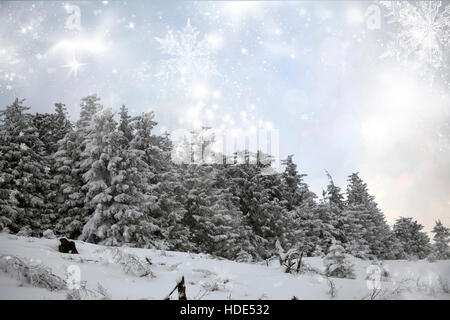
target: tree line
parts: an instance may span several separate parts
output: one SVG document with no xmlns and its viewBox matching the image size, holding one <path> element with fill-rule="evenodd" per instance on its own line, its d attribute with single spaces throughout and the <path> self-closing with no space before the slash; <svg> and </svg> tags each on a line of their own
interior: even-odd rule
<svg viewBox="0 0 450 320">
<path fill-rule="evenodd" d="M 327 173 L 329 182 L 320 198 L 313 193 L 305 181 L 306 174 L 300 173 L 291 155 L 283 161 L 284 171 L 268 175 L 263 172 L 271 164 L 264 161 L 231 163 L 174 163 L 171 159 L 173 144 L 168 133 L 157 135 L 154 131 L 156 124 L 153 111 L 131 117 L 126 107 L 122 106 L 118 119 L 112 110 L 103 107 L 95 94 L 81 99 L 79 120 L 73 124 L 68 118 L 64 103 L 56 103 L 54 113 L 30 114 L 23 100 L 17 99 L 0 113 L 0 229 L 20 235 L 42 236 L 43 232 L 50 229 L 57 235 L 107 245 L 140 247 L 206 253 L 239 261 L 256 261 L 269 258 L 277 254 L 276 242 L 286 250 L 297 248 L 307 256 L 319 256 L 327 254 L 332 245 L 341 245 L 348 254 L 364 259 L 389 259 L 422 258 L 448 259 L 449 229 L 438 220 L 435 225 L 433 246 L 420 224 L 411 218 L 400 217 L 391 229 L 364 181 L 355 173 L 350 174 L 345 192 L 334 184 L 331 175 Z"/>
</svg>

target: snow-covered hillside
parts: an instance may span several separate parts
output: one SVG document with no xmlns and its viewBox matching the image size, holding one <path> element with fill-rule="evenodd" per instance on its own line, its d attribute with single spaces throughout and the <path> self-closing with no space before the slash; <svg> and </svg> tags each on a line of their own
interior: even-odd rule
<svg viewBox="0 0 450 320">
<path fill-rule="evenodd" d="M 290 299 L 294 296 L 299 299 L 333 299 L 330 293 L 331 281 L 335 288 L 335 299 L 370 299 L 373 294 L 373 299 L 450 299 L 450 260 L 430 263 L 426 261 L 384 261 L 384 267 L 390 275 L 381 282 L 381 289 L 370 289 L 366 279 L 371 262 L 354 258 L 356 279 L 325 278 L 321 273 L 324 267 L 321 258 L 304 258 L 302 274 L 286 274 L 277 260 L 266 263 L 240 263 L 214 258 L 206 255 L 164 251 L 148 249 L 112 248 L 76 241 L 79 255 L 63 254 L 58 252 L 59 239 L 42 239 L 16 236 L 0 233 L 0 299 L 65 299 L 69 296 L 85 299 L 92 298 L 129 299 L 164 299 L 172 290 L 181 276 L 185 276 L 187 299 Z M 53 291 L 33 285 L 20 275 L 20 271 L 5 267 L 12 257 L 17 257 L 27 264 L 44 266 L 53 274 L 67 280 L 67 270 L 79 270 L 83 289 L 76 296 L 67 289 Z M 147 264 L 153 275 L 140 277 L 128 267 L 123 257 L 134 258 L 138 257 Z M 171 297 L 177 299 L 176 291 Z M 151 265 L 146 262 L 147 257 Z"/>
</svg>

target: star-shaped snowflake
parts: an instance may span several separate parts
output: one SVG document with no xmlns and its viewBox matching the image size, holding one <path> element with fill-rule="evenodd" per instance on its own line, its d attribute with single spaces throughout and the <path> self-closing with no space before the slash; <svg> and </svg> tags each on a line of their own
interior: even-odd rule
<svg viewBox="0 0 450 320">
<path fill-rule="evenodd" d="M 407 1 L 381 1 L 381 4 L 386 8 L 387 12 L 386 16 L 389 24 L 393 24 L 395 28 L 391 41 L 387 44 L 386 51 L 382 57 L 393 57 L 398 60 L 413 66 L 417 69 L 430 69 L 435 72 L 444 69 L 448 69 L 448 63 L 450 48 L 449 42 L 450 28 L 450 5 L 443 6 L 441 1 L 419 1 L 414 4 Z"/>
<path fill-rule="evenodd" d="M 200 33 L 196 28 L 192 27 L 189 18 L 186 25 L 181 31 L 176 31 L 170 30 L 164 38 L 155 38 L 160 45 L 161 52 L 171 57 L 161 62 L 161 69 L 157 75 L 159 78 L 167 80 L 172 79 L 180 80 L 183 85 L 197 79 L 205 79 L 212 75 L 217 74 L 216 66 L 211 56 L 216 52 L 217 47 L 211 39 L 207 37 L 200 38 Z"/>
</svg>

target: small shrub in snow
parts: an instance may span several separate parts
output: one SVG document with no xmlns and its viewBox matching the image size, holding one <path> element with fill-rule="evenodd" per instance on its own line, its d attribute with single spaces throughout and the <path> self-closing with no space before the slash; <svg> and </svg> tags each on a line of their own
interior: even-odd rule
<svg viewBox="0 0 450 320">
<path fill-rule="evenodd" d="M 445 279 L 441 276 L 439 276 L 438 279 L 439 284 L 441 291 L 447 294 L 450 294 L 450 286 L 449 281 Z"/>
<path fill-rule="evenodd" d="M 23 227 L 17 234 L 17 236 L 19 236 L 28 237 L 32 235 L 32 231 L 30 227 L 26 226 L 27 227 Z"/>
<path fill-rule="evenodd" d="M 275 244 L 278 254 L 280 265 L 285 267 L 285 273 L 289 273 L 294 272 L 299 273 L 301 268 L 301 262 L 303 254 L 303 252 L 298 248 L 292 248 L 286 252 L 285 253 L 278 239 Z"/>
<path fill-rule="evenodd" d="M 406 257 L 408 261 L 418 261 L 419 259 L 420 258 L 416 255 L 407 255 Z"/>
<path fill-rule="evenodd" d="M 96 289 L 87 289 L 86 287 L 82 287 L 78 289 L 71 290 L 67 293 L 66 298 L 68 300 L 110 300 L 111 298 L 110 294 L 108 293 L 107 289 L 106 289 L 98 283 L 98 284 Z"/>
<path fill-rule="evenodd" d="M 325 256 L 324 263 L 326 268 L 324 273 L 328 276 L 332 277 L 345 278 L 349 278 L 354 279 L 355 277 L 353 270 L 353 266 L 350 261 L 346 257 L 344 249 L 341 245 L 337 244 L 333 244 L 329 249 L 329 253 Z"/>
<path fill-rule="evenodd" d="M 337 294 L 337 289 L 335 284 L 332 280 L 327 277 L 327 282 L 329 287 L 328 294 L 329 294 L 331 298 L 335 298 Z"/>
<path fill-rule="evenodd" d="M 36 287 L 45 288 L 51 291 L 67 289 L 66 283 L 63 279 L 58 276 L 51 273 L 50 269 L 40 265 L 29 265 L 19 258 L 14 256 L 7 256 L 9 255 L 0 257 L 0 268 L 5 272 L 16 278 L 17 280 L 24 281 Z"/>
<path fill-rule="evenodd" d="M 247 252 L 243 250 L 241 250 L 237 255 L 235 260 L 238 262 L 240 262 L 247 263 L 252 261 L 252 256 Z"/>
<path fill-rule="evenodd" d="M 10 231 L 8 227 L 7 227 L 11 222 L 11 220 L 3 216 L 0 216 L 0 231 L 8 233 L 10 233 Z"/>
<path fill-rule="evenodd" d="M 431 263 L 436 262 L 437 259 L 438 261 L 438 255 L 436 251 L 431 252 L 427 257 L 426 260 Z"/>
<path fill-rule="evenodd" d="M 155 276 L 150 267 L 149 262 L 133 254 L 124 252 L 124 249 L 114 248 L 107 251 L 110 255 L 114 263 L 120 264 L 122 265 L 122 269 L 126 274 L 130 274 L 139 277 L 144 277 L 149 275 L 154 278 Z"/>
<path fill-rule="evenodd" d="M 51 229 L 48 229 L 43 232 L 43 237 L 47 238 L 48 239 L 55 239 L 56 237 L 54 233 Z"/>
<path fill-rule="evenodd" d="M 366 271 L 367 275 L 366 276 L 366 280 L 379 281 L 386 281 L 390 278 L 390 274 L 388 270 L 384 265 L 382 261 L 372 261 L 371 265 L 369 266 L 368 267 Z"/>
</svg>

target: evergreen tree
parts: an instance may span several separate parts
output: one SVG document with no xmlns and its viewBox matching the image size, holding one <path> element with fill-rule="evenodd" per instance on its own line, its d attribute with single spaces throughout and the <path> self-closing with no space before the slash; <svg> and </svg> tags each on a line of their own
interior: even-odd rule
<svg viewBox="0 0 450 320">
<path fill-rule="evenodd" d="M 434 234 L 433 241 L 434 239 L 434 249 L 436 256 L 437 259 L 443 259 L 441 260 L 450 259 L 450 254 L 449 245 L 448 245 L 450 241 L 450 229 L 444 226 L 440 220 L 439 220 L 437 221 L 436 221 L 435 225 L 432 231 Z"/>
<path fill-rule="evenodd" d="M 57 145 L 59 140 L 60 140 L 72 129 L 72 125 L 68 119 L 66 109 L 64 104 L 60 103 L 55 103 L 55 113 L 49 114 L 47 113 L 43 114 L 37 113 L 33 118 L 33 123 L 37 130 L 39 134 L 39 139 L 43 142 L 45 150 L 45 154 L 49 159 L 57 151 L 58 147 Z"/>
<path fill-rule="evenodd" d="M 384 258 L 391 250 L 391 242 L 387 241 L 391 238 L 391 231 L 385 220 L 384 214 L 378 208 L 373 196 L 368 193 L 367 186 L 358 175 L 358 173 L 353 173 L 349 178 L 349 184 L 347 188 L 347 197 L 345 214 L 347 222 L 347 229 L 345 232 L 348 236 L 346 247 L 348 252 L 358 257 L 365 258 Z"/>
<path fill-rule="evenodd" d="M 126 244 L 144 246 L 148 244 L 148 233 L 152 231 L 145 216 L 140 209 L 141 205 L 146 200 L 141 188 L 142 182 L 141 160 L 138 153 L 131 150 L 126 150 L 122 148 L 124 136 L 118 133 L 113 113 L 109 108 L 94 115 L 86 141 L 86 148 L 83 153 L 85 160 L 82 165 L 88 169 L 83 176 L 85 183 L 83 187 L 87 193 L 85 202 L 95 205 L 94 211 L 83 228 L 81 238 L 91 242 L 112 245 Z"/>
<path fill-rule="evenodd" d="M 86 193 L 82 188 L 84 184 L 83 176 L 90 167 L 84 163 L 89 157 L 85 152 L 87 140 L 91 126 L 91 121 L 95 114 L 102 109 L 99 98 L 95 95 L 91 95 L 81 99 L 80 110 L 80 118 L 77 122 L 74 130 L 69 125 L 65 116 L 66 112 L 63 104 L 55 104 L 57 119 L 63 129 L 65 126 L 68 131 L 57 143 L 58 149 L 54 156 L 54 166 L 55 170 L 54 181 L 59 187 L 55 195 L 56 208 L 58 215 L 58 222 L 55 228 L 58 233 L 71 238 L 77 238 L 81 233 L 83 228 L 93 211 L 93 206 L 89 203 L 85 203 Z"/>
<path fill-rule="evenodd" d="M 79 137 L 78 133 L 72 130 L 62 139 L 58 143 L 58 150 L 54 156 L 54 168 L 55 173 L 54 178 L 54 185 L 58 187 L 55 197 L 55 206 L 57 211 L 58 221 L 54 228 L 57 233 L 73 239 L 77 238 L 81 233 L 83 226 L 86 221 L 85 218 L 90 214 L 84 202 L 85 194 L 81 189 L 84 183 L 83 182 L 78 165 L 80 160 Z"/>
<path fill-rule="evenodd" d="M 400 242 L 402 246 L 403 251 L 407 258 L 411 258 L 416 257 L 420 259 L 423 259 L 431 252 L 430 247 L 429 238 L 424 231 L 422 233 L 423 226 L 416 221 L 414 221 L 410 218 L 401 217 L 397 219 L 394 225 L 394 232 L 397 238 Z"/>
<path fill-rule="evenodd" d="M 125 105 L 122 105 L 121 109 L 120 110 L 120 117 L 119 128 L 118 126 L 119 131 L 123 133 L 123 134 L 126 139 L 125 141 L 129 142 L 132 140 L 133 136 L 133 130 L 131 124 L 131 116 L 129 116 L 128 111 L 128 110 Z"/>
<path fill-rule="evenodd" d="M 26 233 L 30 232 L 34 235 L 38 235 L 52 224 L 54 217 L 49 209 L 47 194 L 50 186 L 49 168 L 44 157 L 44 146 L 39 137 L 38 129 L 33 125 L 32 117 L 24 112 L 30 108 L 23 106 L 23 100 L 16 99 L 13 104 L 0 111 L 1 124 L 0 129 L 0 169 L 0 201 L 1 205 L 0 209 L 1 223 L 3 227 L 7 227 L 13 232 L 17 232 L 22 229 Z"/>
<path fill-rule="evenodd" d="M 329 249 L 329 253 L 325 256 L 324 263 L 326 268 L 324 273 L 328 276 L 340 278 L 349 278 L 354 279 L 355 277 L 352 264 L 346 257 L 344 248 L 338 243 L 334 243 Z"/>
</svg>

